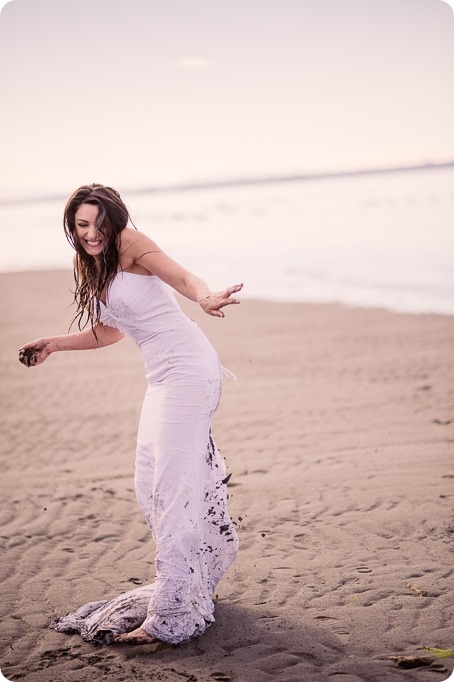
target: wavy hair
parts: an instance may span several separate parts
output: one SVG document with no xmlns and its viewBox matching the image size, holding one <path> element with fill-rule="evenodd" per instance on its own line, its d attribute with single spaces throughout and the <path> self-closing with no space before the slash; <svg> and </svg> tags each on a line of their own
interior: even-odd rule
<svg viewBox="0 0 454 682">
<path fill-rule="evenodd" d="M 77 321 L 78 329 L 83 330 L 89 322 L 95 334 L 94 327 L 99 322 L 101 313 L 99 300 L 118 270 L 120 235 L 130 219 L 128 211 L 118 192 L 112 188 L 98 184 L 80 186 L 71 196 L 66 205 L 64 212 L 64 229 L 67 240 L 76 252 L 74 263 L 74 277 L 75 281 L 74 302 L 77 307 L 76 313 L 72 321 L 70 327 Z M 96 227 L 105 239 L 105 245 L 100 258 L 95 258 L 86 253 L 78 237 L 75 222 L 75 215 L 81 204 L 90 204 L 98 206 L 99 211 L 96 220 Z"/>
</svg>

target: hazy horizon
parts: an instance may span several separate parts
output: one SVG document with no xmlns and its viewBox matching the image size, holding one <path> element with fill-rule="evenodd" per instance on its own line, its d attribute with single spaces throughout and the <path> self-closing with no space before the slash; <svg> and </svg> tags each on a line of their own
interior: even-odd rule
<svg viewBox="0 0 454 682">
<path fill-rule="evenodd" d="M 318 173 L 294 174 L 251 176 L 232 175 L 231 177 L 219 178 L 215 180 L 209 179 L 190 182 L 134 186 L 125 187 L 122 191 L 130 196 L 144 194 L 179 193 L 189 191 L 199 191 L 217 189 L 226 189 L 242 187 L 253 187 L 263 185 L 269 185 L 313 182 L 336 179 L 345 180 L 358 178 L 424 172 L 450 170 L 454 169 L 454 160 L 445 163 L 435 164 L 429 162 L 423 165 L 413 166 L 391 166 L 387 168 L 339 170 L 333 172 L 327 171 Z M 7 199 L 0 198 L 0 209 L 5 207 L 47 202 L 63 201 L 67 199 L 68 194 L 55 194 L 43 193 L 29 196 L 18 196 Z"/>
</svg>

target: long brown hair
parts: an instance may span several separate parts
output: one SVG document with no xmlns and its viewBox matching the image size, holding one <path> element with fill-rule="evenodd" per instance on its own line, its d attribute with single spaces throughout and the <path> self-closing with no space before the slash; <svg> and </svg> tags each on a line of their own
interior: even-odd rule
<svg viewBox="0 0 454 682">
<path fill-rule="evenodd" d="M 77 320 L 79 331 L 86 327 L 89 322 L 93 330 L 99 321 L 101 312 L 99 300 L 117 272 L 119 263 L 119 254 L 120 234 L 127 225 L 129 218 L 129 213 L 118 192 L 112 188 L 98 184 L 80 186 L 72 195 L 66 205 L 64 212 L 64 230 L 67 239 L 76 252 L 74 264 L 74 276 L 76 287 L 74 293 L 74 301 L 77 306 L 77 310 L 71 325 Z M 77 234 L 75 222 L 75 215 L 78 209 L 83 204 L 97 205 L 99 210 L 96 220 L 96 227 L 105 239 L 105 245 L 101 257 L 97 259 L 87 254 L 81 244 Z"/>
</svg>

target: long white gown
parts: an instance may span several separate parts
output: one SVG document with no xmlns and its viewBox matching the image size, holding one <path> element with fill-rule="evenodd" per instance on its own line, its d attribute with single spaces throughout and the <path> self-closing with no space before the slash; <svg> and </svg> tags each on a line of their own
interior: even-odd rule
<svg viewBox="0 0 454 682">
<path fill-rule="evenodd" d="M 222 384 L 222 367 L 215 351 L 200 328 L 182 312 L 169 288 L 157 277 L 119 271 L 110 285 L 105 306 L 101 303 L 101 321 L 129 335 L 139 346 L 145 363 L 148 386 L 142 409 L 138 431 L 135 480 L 136 496 L 156 544 L 155 559 L 156 577 L 154 583 L 127 592 L 114 599 L 86 604 L 77 611 L 53 620 L 50 627 L 62 632 L 80 632 L 84 640 L 110 643 L 114 635 L 130 631 L 140 626 L 150 635 L 166 642 L 178 644 L 201 634 L 214 620 L 213 590 L 236 557 L 238 546 L 237 536 L 227 510 L 226 470 L 210 432 L 211 420 L 219 402 Z"/>
</svg>

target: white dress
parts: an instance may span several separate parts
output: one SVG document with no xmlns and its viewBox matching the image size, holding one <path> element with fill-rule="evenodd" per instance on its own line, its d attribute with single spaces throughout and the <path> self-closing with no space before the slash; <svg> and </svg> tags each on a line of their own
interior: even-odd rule
<svg viewBox="0 0 454 682">
<path fill-rule="evenodd" d="M 141 413 L 137 442 L 135 486 L 138 501 L 156 544 L 155 562 L 156 578 L 152 584 L 132 590 L 113 599 L 87 604 L 75 612 L 53 620 L 50 627 L 63 632 L 80 632 L 84 640 L 111 643 L 114 634 L 128 632 L 140 626 L 150 635 L 174 645 L 201 634 L 214 620 L 213 590 L 236 556 L 238 547 L 237 535 L 227 512 L 226 470 L 210 432 L 211 420 L 219 402 L 222 384 L 222 367 L 215 351 L 200 328 L 182 312 L 169 288 L 157 277 L 119 271 L 110 285 L 105 306 L 101 303 L 101 321 L 129 335 L 139 346 L 145 363 L 148 386 Z"/>
</svg>

